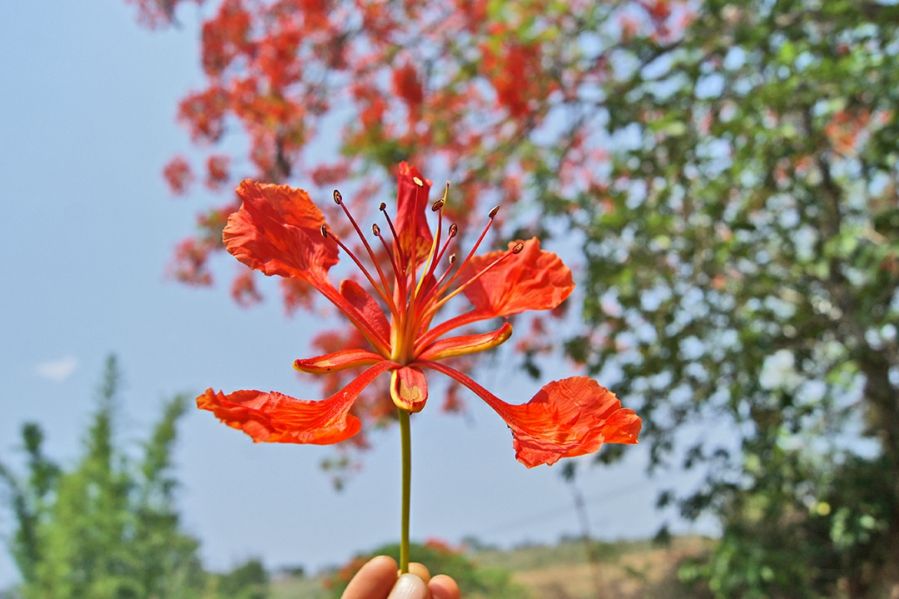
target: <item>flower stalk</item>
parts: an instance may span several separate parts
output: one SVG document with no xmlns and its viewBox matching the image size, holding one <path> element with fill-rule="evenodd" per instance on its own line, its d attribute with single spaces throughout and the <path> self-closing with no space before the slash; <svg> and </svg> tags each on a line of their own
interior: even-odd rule
<svg viewBox="0 0 899 599">
<path fill-rule="evenodd" d="M 399 423 L 401 440 L 402 468 L 401 530 L 400 547 L 400 574 L 409 572 L 409 541 L 410 519 L 411 487 L 411 440 L 410 411 L 398 408 Z"/>
</svg>

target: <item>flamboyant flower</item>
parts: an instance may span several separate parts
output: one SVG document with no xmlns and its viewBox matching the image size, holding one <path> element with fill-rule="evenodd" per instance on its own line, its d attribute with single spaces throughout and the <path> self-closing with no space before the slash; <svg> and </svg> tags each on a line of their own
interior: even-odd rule
<svg viewBox="0 0 899 599">
<path fill-rule="evenodd" d="M 351 321 L 361 337 L 357 346 L 294 362 L 295 369 L 312 374 L 326 374 L 350 368 L 366 368 L 345 386 L 321 401 L 299 400 L 274 391 L 242 390 L 226 394 L 209 389 L 197 398 L 198 407 L 209 410 L 229 426 L 243 430 L 256 441 L 327 444 L 348 440 L 360 431 L 361 421 L 349 411 L 362 392 L 380 376 L 389 374 L 389 395 L 397 408 L 402 448 L 402 524 L 400 546 L 400 570 L 408 572 L 411 462 L 410 414 L 424 408 L 429 395 L 426 371 L 438 371 L 471 390 L 499 414 L 510 428 L 518 460 L 530 467 L 596 451 L 605 443 L 636 443 L 642 421 L 632 410 L 624 409 L 614 394 L 587 377 L 574 377 L 547 383 L 529 402 L 515 405 L 501 400 L 445 360 L 494 348 L 509 339 L 513 329 L 507 321 L 493 331 L 473 333 L 458 330 L 479 322 L 503 318 L 529 310 L 554 310 L 574 289 L 571 272 L 555 254 L 542 250 L 537 239 L 511 242 L 505 250 L 476 254 L 492 224 L 498 208 L 491 209 L 487 224 L 461 262 L 453 248 L 459 238 L 456 224 L 444 231 L 443 212 L 447 194 L 429 206 L 437 223 L 433 232 L 427 218 L 430 183 L 405 162 L 398 169 L 398 194 L 395 218 L 391 219 L 384 203 L 379 206 L 385 220 L 384 228 L 372 224 L 374 249 L 336 190 L 333 197 L 348 221 L 344 230 L 357 233 L 362 249 L 359 257 L 329 225 L 304 190 L 244 180 L 237 190 L 243 204 L 230 215 L 223 232 L 224 247 L 241 262 L 268 275 L 277 275 L 319 291 Z M 335 286 L 329 279 L 329 270 L 337 264 L 341 251 L 347 255 L 371 288 L 370 292 L 352 277 Z M 470 306 L 434 323 L 446 304 L 463 294 Z"/>
<path fill-rule="evenodd" d="M 197 398 L 198 407 L 211 411 L 228 426 L 243 430 L 256 441 L 325 444 L 340 442 L 358 433 L 362 423 L 349 411 L 358 395 L 379 376 L 390 376 L 389 393 L 401 416 L 423 409 L 429 397 L 427 371 L 438 372 L 466 386 L 501 416 L 511 430 L 517 459 L 529 468 L 596 451 L 605 443 L 636 443 L 641 421 L 632 410 L 623 408 L 614 394 L 587 377 L 574 377 L 550 382 L 525 404 L 507 404 L 460 371 L 444 363 L 445 359 L 495 348 L 510 337 L 513 327 L 506 321 L 492 331 L 459 334 L 459 328 L 532 310 L 551 310 L 563 302 L 574 289 L 571 272 L 556 254 L 541 249 L 538 239 L 511 242 L 505 250 L 477 253 L 498 212 L 491 209 L 486 226 L 460 261 L 454 247 L 460 237 L 456 225 L 444 229 L 443 209 L 447 196 L 429 204 L 430 182 L 405 162 L 398 168 L 398 193 L 395 217 L 391 218 L 385 204 L 380 205 L 385 225 L 373 225 L 369 241 L 336 190 L 333 197 L 358 235 L 365 252 L 358 256 L 330 227 L 304 190 L 246 180 L 236 190 L 243 203 L 229 218 L 223 234 L 225 248 L 241 262 L 268 275 L 277 275 L 302 282 L 318 290 L 350 320 L 368 344 L 295 361 L 296 370 L 320 375 L 355 367 L 366 367 L 354 380 L 326 399 L 314 401 L 296 399 L 275 391 L 242 390 L 227 394 L 209 389 Z M 342 251 L 353 263 L 370 287 L 370 291 L 350 277 L 336 286 L 328 278 Z M 468 301 L 468 307 L 439 320 L 443 307 L 453 300 Z M 427 222 L 428 207 L 434 215 L 436 230 Z"/>
</svg>

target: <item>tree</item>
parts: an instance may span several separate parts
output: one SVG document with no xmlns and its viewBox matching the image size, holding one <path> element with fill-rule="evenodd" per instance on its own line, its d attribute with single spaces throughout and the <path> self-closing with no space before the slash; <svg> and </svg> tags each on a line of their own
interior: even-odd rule
<svg viewBox="0 0 899 599">
<path fill-rule="evenodd" d="M 499 198 L 518 204 L 504 223 L 504 236 L 523 236 L 535 229 L 578 232 L 584 241 L 580 321 L 563 344 L 568 355 L 597 373 L 645 418 L 653 464 L 703 468 L 708 477 L 696 494 L 665 493 L 660 502 L 678 501 L 684 515 L 718 514 L 725 540 L 701 572 L 715 592 L 776 596 L 802 585 L 802 593 L 864 596 L 899 582 L 899 347 L 897 339 L 899 260 L 899 207 L 897 203 L 897 30 L 899 6 L 887 0 L 814 0 L 527 2 L 468 1 L 367 3 L 223 0 L 203 24 L 203 63 L 209 85 L 182 101 L 179 114 L 195 140 L 220 153 L 227 132 L 238 131 L 250 142 L 248 175 L 322 185 L 355 177 L 362 201 L 376 190 L 386 166 L 403 157 L 449 177 L 460 188 L 449 204 L 462 223 Z M 175 274 L 184 281 L 205 284 L 230 202 L 201 216 L 197 235 L 177 248 Z M 340 155 L 317 160 L 303 150 L 324 145 L 317 132 L 341 127 Z M 240 272 L 233 289 L 238 302 L 259 299 L 255 281 Z M 208 184 L 224 182 L 222 165 L 239 163 L 218 153 L 208 157 Z M 539 365 L 530 357 L 549 348 L 537 338 L 521 347 L 531 370 Z M 305 301 L 302 290 L 284 289 L 286 306 Z M 191 169 L 179 168 L 169 178 L 185 181 Z M 538 333 L 556 324 L 537 319 L 532 325 Z M 701 431 L 685 445 L 677 431 Z M 162 5 L 143 0 L 143 10 Z"/>
<path fill-rule="evenodd" d="M 584 195 L 570 221 L 587 235 L 584 317 L 596 327 L 568 344 L 595 371 L 616 363 L 621 368 L 619 380 L 607 379 L 625 398 L 639 398 L 655 463 L 669 461 L 680 427 L 703 418 L 729 434 L 700 436 L 683 451 L 683 466 L 709 465 L 706 486 L 680 503 L 685 514 L 692 517 L 710 509 L 722 517 L 726 538 L 716 559 L 727 554 L 729 564 L 711 577 L 724 597 L 753 590 L 759 596 L 832 594 L 838 581 L 852 596 L 865 596 L 899 582 L 899 403 L 897 399 L 896 290 L 898 281 L 896 69 L 884 68 L 896 53 L 899 7 L 883 3 L 778 1 L 732 3 L 708 2 L 678 43 L 644 47 L 639 65 L 603 103 L 610 133 L 623 141 L 612 162 L 604 206 Z M 743 577 L 737 588 L 721 588 L 723 581 Z"/>
<path fill-rule="evenodd" d="M 223 575 L 220 594 L 215 593 L 216 579 L 205 572 L 198 554 L 199 542 L 184 531 L 173 499 L 178 483 L 172 471 L 171 455 L 176 437 L 176 424 L 188 405 L 186 396 L 176 396 L 164 406 L 163 414 L 143 446 L 141 460 L 135 460 L 117 446 L 113 422 L 121 375 L 114 357 L 108 358 L 97 405 L 85 438 L 83 455 L 71 470 L 63 469 L 44 455 L 42 430 L 35 424 L 24 424 L 22 437 L 27 458 L 27 475 L 20 478 L 9 466 L 0 463 L 0 479 L 7 489 L 15 526 L 10 548 L 21 577 L 21 593 L 24 598 L 145 598 L 168 597 L 212 599 L 216 597 L 265 597 L 267 592 L 267 576 L 258 561 L 239 566 L 234 572 Z"/>
</svg>

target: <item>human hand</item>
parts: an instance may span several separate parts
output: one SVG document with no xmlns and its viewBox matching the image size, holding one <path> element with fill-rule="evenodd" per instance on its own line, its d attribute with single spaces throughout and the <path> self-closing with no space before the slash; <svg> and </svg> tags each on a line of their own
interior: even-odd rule
<svg viewBox="0 0 899 599">
<path fill-rule="evenodd" d="M 397 563 L 389 556 L 377 556 L 366 563 L 355 575 L 342 595 L 342 599 L 461 599 L 460 591 L 455 581 L 447 575 L 438 575 L 432 578 L 424 565 L 417 563 L 410 563 L 410 573 L 397 577 Z"/>
</svg>

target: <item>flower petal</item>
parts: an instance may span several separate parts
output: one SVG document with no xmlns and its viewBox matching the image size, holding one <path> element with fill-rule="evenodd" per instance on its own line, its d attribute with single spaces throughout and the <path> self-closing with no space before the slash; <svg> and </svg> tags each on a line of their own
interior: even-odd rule
<svg viewBox="0 0 899 599">
<path fill-rule="evenodd" d="M 474 306 L 476 311 L 487 317 L 507 316 L 529 310 L 546 310 L 555 308 L 569 296 L 574 288 L 571 272 L 555 253 L 541 250 L 539 240 L 533 238 L 524 243 L 523 249 L 518 253 L 510 256 L 482 275 L 463 291 Z M 501 250 L 472 257 L 466 265 L 461 280 L 466 281 L 507 252 Z M 509 243 L 510 249 L 519 242 Z"/>
<path fill-rule="evenodd" d="M 428 397 L 428 388 L 426 378 L 420 368 L 410 367 L 402 367 L 392 371 L 390 390 L 392 400 L 397 407 L 412 412 L 418 412 L 423 409 Z"/>
<path fill-rule="evenodd" d="M 248 179 L 243 181 L 236 190 L 242 201 L 241 207 L 230 215 L 223 231 L 223 242 L 228 251 L 243 263 L 268 275 L 277 275 L 302 279 L 316 284 L 324 279 L 328 269 L 338 262 L 338 251 L 335 244 L 326 242 L 319 231 L 325 221 L 321 212 L 313 203 L 304 190 L 281 185 L 259 183 Z"/>
<path fill-rule="evenodd" d="M 305 359 L 295 359 L 294 368 L 299 371 L 314 374 L 321 374 L 339 371 L 353 367 L 370 365 L 382 360 L 382 356 L 364 349 L 349 349 Z"/>
<path fill-rule="evenodd" d="M 321 233 L 324 217 L 305 191 L 284 185 L 264 184 L 245 179 L 236 190 L 242 201 L 240 209 L 230 215 L 223 232 L 223 240 L 228 251 L 245 264 L 268 275 L 276 275 L 303 280 L 312 285 L 350 318 L 372 345 L 382 352 L 388 352 L 388 338 L 374 329 L 354 305 L 327 281 L 327 272 L 338 260 L 337 245 L 324 239 Z"/>
<path fill-rule="evenodd" d="M 457 336 L 437 341 L 433 343 L 420 354 L 419 358 L 423 360 L 438 360 L 488 350 L 498 346 L 508 340 L 512 333 L 512 325 L 506 321 L 499 329 L 486 333 Z"/>
<path fill-rule="evenodd" d="M 383 360 L 362 373 L 341 390 L 324 400 L 314 401 L 296 399 L 280 393 L 244 390 L 226 394 L 208 389 L 197 398 L 197 406 L 201 409 L 212 411 L 219 419 L 230 427 L 242 430 L 256 442 L 330 444 L 346 440 L 360 431 L 361 423 L 358 418 L 348 413 L 353 403 L 362 391 L 378 376 L 395 364 Z"/>
<path fill-rule="evenodd" d="M 466 386 L 483 399 L 504 419 L 512 432 L 516 458 L 528 468 L 543 464 L 551 465 L 561 458 L 578 456 L 597 451 L 605 443 L 635 444 L 642 424 L 639 417 L 633 410 L 622 408 L 619 400 L 613 393 L 588 377 L 573 377 L 548 383 L 528 403 L 517 405 L 508 404 L 496 397 L 465 374 L 438 362 L 418 362 L 418 364 L 441 372 Z"/>
<path fill-rule="evenodd" d="M 398 242 L 404 262 L 412 258 L 413 252 L 417 252 L 417 259 L 425 258 L 430 250 L 433 238 L 426 217 L 426 212 L 431 182 L 423 177 L 419 170 L 403 161 L 398 167 L 397 176 L 398 188 L 396 222 Z"/>
<path fill-rule="evenodd" d="M 357 309 L 362 318 L 366 323 L 385 343 L 389 343 L 390 335 L 390 325 L 381 307 L 370 293 L 355 281 L 351 279 L 343 280 L 340 286 L 340 293 L 353 307 Z"/>
</svg>

